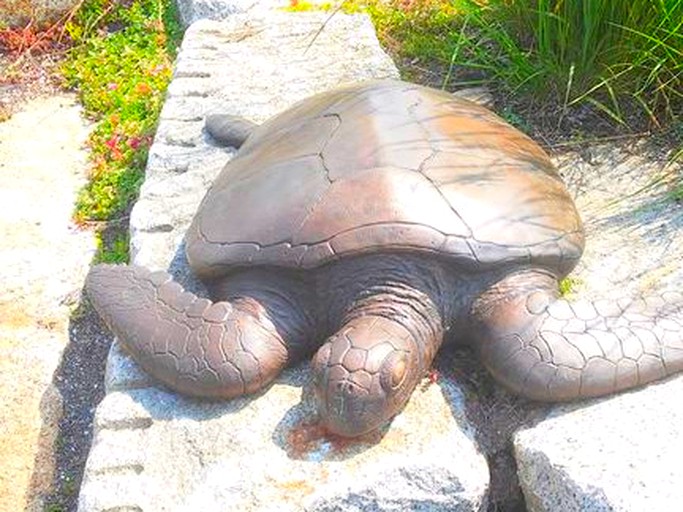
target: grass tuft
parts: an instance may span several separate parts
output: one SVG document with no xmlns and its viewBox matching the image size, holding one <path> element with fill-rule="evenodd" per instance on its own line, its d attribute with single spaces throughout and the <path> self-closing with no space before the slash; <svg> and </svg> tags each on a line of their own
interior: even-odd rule
<svg viewBox="0 0 683 512">
<path fill-rule="evenodd" d="M 343 5 L 363 6 L 371 16 L 383 44 L 401 64 L 403 74 L 408 78 L 449 89 L 465 85 L 492 84 L 507 105 L 513 99 L 524 98 L 530 112 L 537 111 L 539 104 L 555 118 L 556 128 L 560 127 L 570 110 L 579 108 L 595 112 L 617 127 L 629 127 L 634 123 L 642 127 L 643 120 L 653 128 L 662 128 L 678 120 L 683 109 L 683 0 L 575 0 L 347 0 Z"/>
<path fill-rule="evenodd" d="M 572 276 L 568 276 L 559 281 L 559 291 L 561 297 L 568 298 L 577 291 L 581 284 L 581 280 L 579 278 Z"/>
<path fill-rule="evenodd" d="M 106 230 L 97 233 L 96 237 L 97 251 L 94 259 L 93 264 L 104 263 L 116 264 L 117 263 L 128 263 L 129 234 L 125 231 L 117 230 Z"/>
</svg>

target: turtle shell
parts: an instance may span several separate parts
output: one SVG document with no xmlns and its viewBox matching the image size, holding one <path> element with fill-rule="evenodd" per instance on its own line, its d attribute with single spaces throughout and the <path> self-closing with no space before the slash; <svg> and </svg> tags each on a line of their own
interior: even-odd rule
<svg viewBox="0 0 683 512">
<path fill-rule="evenodd" d="M 187 235 L 187 255 L 195 272 L 204 277 L 219 275 L 234 267 L 265 265 L 309 269 L 345 257 L 384 251 L 407 251 L 445 256 L 466 266 L 485 269 L 505 264 L 542 265 L 561 275 L 572 269 L 583 250 L 583 229 L 573 202 L 546 153 L 531 139 L 482 106 L 441 91 L 397 81 L 382 81 L 365 83 L 313 96 L 258 127 L 218 176 L 200 206 Z"/>
</svg>

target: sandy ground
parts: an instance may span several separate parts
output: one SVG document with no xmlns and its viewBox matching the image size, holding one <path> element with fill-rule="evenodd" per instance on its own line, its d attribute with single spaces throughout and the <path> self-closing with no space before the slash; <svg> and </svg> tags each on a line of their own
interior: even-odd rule
<svg viewBox="0 0 683 512">
<path fill-rule="evenodd" d="M 62 391 L 52 383 L 55 373 L 62 363 L 62 356 L 69 343 L 70 316 L 79 299 L 81 287 L 95 248 L 93 233 L 76 228 L 70 220 L 76 193 L 85 181 L 87 154 L 84 145 L 91 127 L 82 117 L 74 95 L 59 94 L 30 100 L 6 122 L 0 124 L 0 458 L 0 511 L 43 510 L 43 496 L 50 493 L 54 478 L 54 452 L 61 442 L 59 426 L 62 416 Z"/>
</svg>

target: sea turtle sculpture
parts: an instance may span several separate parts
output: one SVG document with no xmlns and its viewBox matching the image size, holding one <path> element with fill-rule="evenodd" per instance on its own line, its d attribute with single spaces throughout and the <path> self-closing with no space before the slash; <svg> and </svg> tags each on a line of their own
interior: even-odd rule
<svg viewBox="0 0 683 512">
<path fill-rule="evenodd" d="M 511 390 L 536 400 L 557 401 L 601 395 L 647 383 L 683 369 L 683 297 L 676 292 L 622 301 L 569 302 L 559 297 L 558 281 L 569 273 L 582 255 L 585 233 L 573 202 L 547 155 L 536 143 L 482 106 L 448 93 L 397 81 L 379 81 L 335 90 L 309 98 L 258 127 L 219 118 L 210 120 L 215 134 L 242 146 L 204 197 L 186 237 L 187 256 L 194 273 L 208 285 L 214 302 L 183 290 L 168 274 L 131 266 L 96 265 L 87 279 L 87 291 L 95 307 L 126 348 L 146 371 L 178 392 L 201 397 L 228 398 L 262 390 L 285 367 L 313 353 L 313 383 L 321 421 L 332 432 L 352 437 L 378 428 L 400 411 L 429 367 L 444 338 L 473 342 L 494 378 Z"/>
</svg>

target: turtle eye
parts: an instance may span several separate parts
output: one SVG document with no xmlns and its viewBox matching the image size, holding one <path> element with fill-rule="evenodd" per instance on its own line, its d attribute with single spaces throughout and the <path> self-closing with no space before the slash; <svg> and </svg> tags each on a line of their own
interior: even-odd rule
<svg viewBox="0 0 683 512">
<path fill-rule="evenodd" d="M 408 371 L 407 359 L 405 354 L 401 352 L 393 352 L 387 356 L 380 369 L 380 382 L 385 391 L 393 391 L 397 389 L 402 385 L 406 378 Z"/>
</svg>

